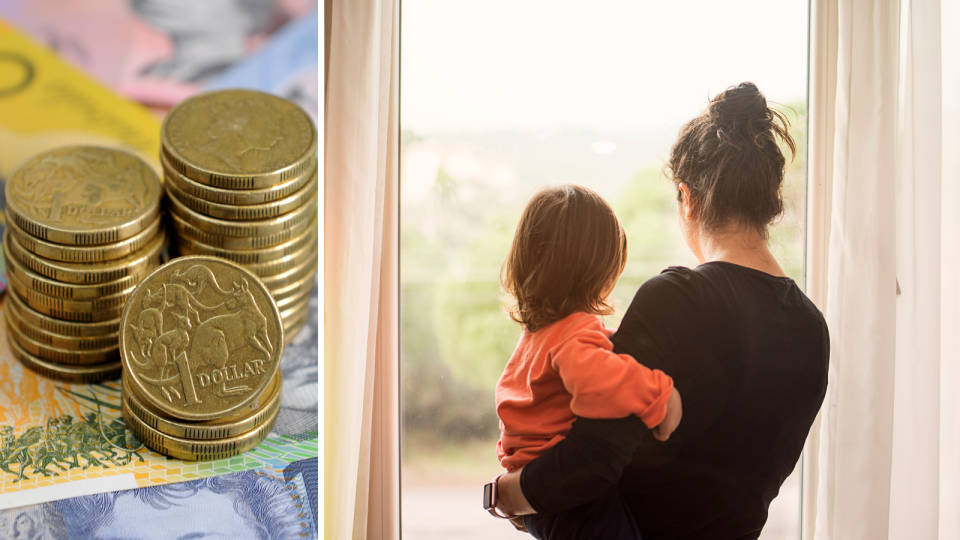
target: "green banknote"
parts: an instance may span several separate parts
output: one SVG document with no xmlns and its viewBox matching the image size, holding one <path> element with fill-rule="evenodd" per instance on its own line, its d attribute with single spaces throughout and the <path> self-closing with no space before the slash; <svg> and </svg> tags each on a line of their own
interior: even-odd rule
<svg viewBox="0 0 960 540">
<path fill-rule="evenodd" d="M 0 311 L 0 510 L 85 495 L 194 480 L 268 467 L 280 469 L 293 462 L 318 457 L 318 327 L 317 304 L 318 290 L 315 285 L 311 302 L 312 312 L 305 326 L 284 350 L 280 368 L 283 375 L 280 414 L 269 437 L 253 450 L 235 457 L 218 461 L 190 462 L 173 459 L 147 449 L 126 428 L 121 416 L 121 381 L 98 384 L 70 384 L 42 377 L 26 368 L 12 356 L 5 325 Z"/>
</svg>

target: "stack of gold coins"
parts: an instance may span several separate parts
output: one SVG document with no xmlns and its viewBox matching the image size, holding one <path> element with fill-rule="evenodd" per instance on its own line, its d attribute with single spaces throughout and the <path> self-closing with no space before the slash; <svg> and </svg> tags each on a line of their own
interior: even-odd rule
<svg viewBox="0 0 960 540">
<path fill-rule="evenodd" d="M 160 218 L 161 183 L 155 172 L 142 160 L 126 152 L 109 148 L 81 146 L 57 148 L 28 159 L 10 176 L 5 187 L 7 227 L 2 241 L 10 290 L 3 305 L 12 352 L 26 366 L 47 376 L 78 382 L 90 382 L 119 377 L 121 368 L 118 345 L 121 309 L 141 280 L 160 265 L 166 238 Z"/>
<path fill-rule="evenodd" d="M 269 433 L 278 415 L 282 382 L 278 367 L 283 348 L 283 328 L 278 307 L 259 277 L 226 259 L 205 256 L 187 256 L 170 261 L 145 278 L 132 295 L 123 311 L 119 338 L 123 368 L 123 416 L 128 427 L 141 442 L 160 453 L 180 459 L 193 460 L 221 459 L 252 449 Z"/>
<path fill-rule="evenodd" d="M 220 257 L 236 262 L 260 277 L 277 303 L 288 339 L 306 322 L 310 294 L 316 277 L 318 254 L 317 192 L 318 188 L 317 155 L 317 132 L 309 116 L 298 106 L 281 98 L 250 90 L 223 90 L 199 95 L 183 101 L 166 116 L 161 133 L 163 163 L 168 196 L 171 235 L 180 255 L 198 254 Z"/>
</svg>

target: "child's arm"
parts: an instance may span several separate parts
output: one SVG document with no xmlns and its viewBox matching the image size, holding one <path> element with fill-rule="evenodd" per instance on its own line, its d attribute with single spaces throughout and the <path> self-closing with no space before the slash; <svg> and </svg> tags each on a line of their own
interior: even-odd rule
<svg viewBox="0 0 960 540">
<path fill-rule="evenodd" d="M 648 428 L 654 428 L 664 420 L 673 388 L 673 380 L 662 371 L 650 369 L 637 362 L 630 355 L 616 355 L 599 319 L 592 317 L 584 317 L 584 324 L 580 325 L 562 342 L 551 350 L 551 365 L 559 374 L 567 391 L 572 394 L 571 409 L 576 415 L 589 418 L 621 418 L 633 414 L 639 417 Z M 674 401 L 679 402 L 679 395 Z"/>
</svg>

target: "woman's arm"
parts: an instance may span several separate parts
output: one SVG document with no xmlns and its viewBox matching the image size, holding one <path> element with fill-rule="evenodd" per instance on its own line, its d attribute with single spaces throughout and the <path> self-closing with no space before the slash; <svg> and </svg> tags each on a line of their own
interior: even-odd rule
<svg viewBox="0 0 960 540">
<path fill-rule="evenodd" d="M 521 515 L 534 513 L 547 514 L 562 512 L 596 499 L 615 484 L 648 430 L 638 418 L 632 416 L 627 418 L 606 420 L 580 418 L 576 420 L 566 439 L 524 467 L 500 477 L 498 508 L 507 515 Z M 551 479 L 550 486 L 535 485 L 544 479 Z"/>
<path fill-rule="evenodd" d="M 503 513 L 509 516 L 517 516 L 537 513 L 529 503 L 524 496 L 520 484 L 520 479 L 523 468 L 521 467 L 500 477 L 498 483 L 498 497 L 497 508 Z"/>
<path fill-rule="evenodd" d="M 619 481 L 624 469 L 630 462 L 636 450 L 650 431 L 638 417 L 631 416 L 619 419 L 594 419 L 578 418 L 565 439 L 523 468 L 519 481 L 522 493 L 532 509 L 543 514 L 562 512 L 596 499 Z"/>
</svg>

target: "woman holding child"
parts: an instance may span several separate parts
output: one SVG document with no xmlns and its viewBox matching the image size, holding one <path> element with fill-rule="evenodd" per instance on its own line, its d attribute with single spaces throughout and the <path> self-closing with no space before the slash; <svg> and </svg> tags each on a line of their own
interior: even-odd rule
<svg viewBox="0 0 960 540">
<path fill-rule="evenodd" d="M 784 211 L 780 193 L 786 162 L 777 140 L 796 152 L 785 116 L 770 107 L 755 85 L 746 82 L 716 96 L 705 112 L 685 125 L 671 151 L 669 169 L 677 191 L 679 225 L 685 242 L 701 264 L 695 268 L 670 267 L 639 288 L 616 333 L 605 328 L 599 316 L 612 313 L 607 299 L 625 265 L 627 241 L 613 211 L 598 195 L 582 187 L 564 186 L 538 192 L 525 210 L 503 270 L 503 287 L 516 300 L 511 314 L 525 329 L 497 387 L 497 404 L 503 434 L 497 452 L 508 473 L 497 478 L 497 509 L 540 539 L 754 539 L 759 537 L 770 503 L 794 467 L 826 391 L 829 338 L 823 316 L 775 260 L 767 245 L 767 227 Z"/>
</svg>

